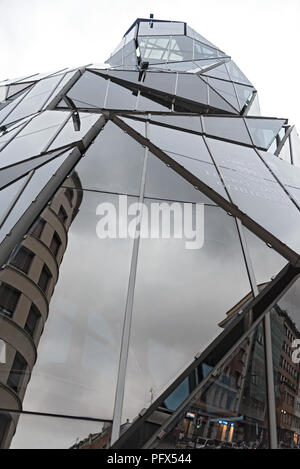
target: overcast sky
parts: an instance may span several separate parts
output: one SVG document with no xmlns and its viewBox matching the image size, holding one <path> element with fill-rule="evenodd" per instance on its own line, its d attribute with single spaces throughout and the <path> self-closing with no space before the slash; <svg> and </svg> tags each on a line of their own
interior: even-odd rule
<svg viewBox="0 0 300 469">
<path fill-rule="evenodd" d="M 104 62 L 128 28 L 137 17 L 147 17 L 153 12 L 156 19 L 168 19 L 185 21 L 193 28 L 231 56 L 258 89 L 263 114 L 276 117 L 286 117 L 300 129 L 299 102 L 299 74 L 300 70 L 298 49 L 300 42 L 299 24 L 300 12 L 300 0 L 153 0 L 0 0 L 0 79 L 11 78 L 37 72 L 49 71 L 71 66 L 78 66 L 93 62 Z"/>
</svg>

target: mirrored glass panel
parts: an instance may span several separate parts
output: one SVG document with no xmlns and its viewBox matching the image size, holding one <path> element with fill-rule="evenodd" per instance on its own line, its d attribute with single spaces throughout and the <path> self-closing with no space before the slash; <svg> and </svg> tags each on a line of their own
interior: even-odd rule
<svg viewBox="0 0 300 469">
<path fill-rule="evenodd" d="M 53 91 L 46 102 L 45 101 L 44 107 L 49 105 L 50 103 L 61 91 L 68 83 L 70 81 L 77 71 L 78 70 L 73 70 L 71 71 L 66 73 L 61 80 L 58 85 Z"/>
<path fill-rule="evenodd" d="M 241 343 L 224 363 L 186 405 L 185 409 L 176 419 L 169 428 L 165 436 L 161 441 L 156 440 L 155 448 L 194 449 L 265 449 L 269 447 L 268 434 L 267 403 L 263 327 L 260 323 L 245 341 Z M 165 403 L 166 407 L 175 408 L 188 397 L 193 379 L 190 375 L 173 393 Z M 194 380 L 205 378 L 212 368 L 204 363 L 198 369 Z"/>
<path fill-rule="evenodd" d="M 187 61 L 191 60 L 195 58 L 201 58 L 201 52 L 197 50 L 195 54 L 193 49 L 194 45 L 194 41 L 186 36 L 180 36 L 178 37 L 172 37 L 170 41 L 170 47 L 168 60 L 169 62 L 176 61 L 174 62 L 181 61 Z"/>
<path fill-rule="evenodd" d="M 52 111 L 45 111 L 32 119 L 20 133 L 0 152 L 0 167 L 4 167 L 31 157 L 37 155 L 41 152 L 47 150 L 47 144 L 57 131 L 59 127 L 66 120 L 66 114 L 62 112 Z"/>
<path fill-rule="evenodd" d="M 226 316 L 226 312 L 250 291 L 249 284 L 236 227 L 235 220 L 219 208 L 205 205 L 203 209 L 204 236 L 202 245 L 195 243 L 194 249 L 186 244 L 187 239 L 178 235 L 183 222 L 177 217 L 184 206 L 179 203 L 171 205 L 165 203 L 162 211 L 168 211 L 171 218 L 171 235 L 163 231 L 163 221 L 158 222 L 153 216 L 158 200 L 146 201 L 147 213 L 143 213 L 142 228 L 147 216 L 150 221 L 148 225 L 157 235 L 151 238 L 141 236 L 134 299 L 132 327 L 123 416 L 124 421 L 135 416 L 144 407 L 161 394 L 164 387 L 172 382 L 178 375 L 193 359 L 196 353 L 205 349 L 214 337 L 223 331 L 219 324 Z M 198 209 L 194 205 L 188 204 L 194 217 Z M 203 228 L 199 226 L 197 231 L 198 237 Z"/>
<path fill-rule="evenodd" d="M 285 187 L 288 192 L 295 198 L 296 202 L 300 205 L 300 168 L 295 167 L 287 162 L 283 161 L 275 156 L 267 152 L 260 152 L 260 154 L 264 160 L 280 181 Z"/>
<path fill-rule="evenodd" d="M 169 53 L 170 37 L 151 36 L 153 37 L 143 37 L 139 38 L 139 47 L 142 59 L 144 62 L 155 63 L 166 62 L 168 61 Z"/>
<path fill-rule="evenodd" d="M 74 171 L 33 225 L 22 245 L 23 252 L 1 271 L 1 281 L 9 284 L 19 292 L 18 302 L 13 302 L 13 296 L 8 306 L 12 311 L 13 328 L 15 323 L 27 331 L 26 340 L 38 346 L 37 360 L 28 360 L 26 375 L 31 377 L 29 384 L 18 392 L 24 410 L 68 415 L 110 419 L 112 414 L 123 319 L 126 300 L 132 241 L 129 237 L 106 237 L 105 212 L 111 205 L 118 213 L 117 224 L 112 225 L 114 230 L 120 229 L 121 223 L 127 222 L 127 213 L 122 212 L 118 196 L 74 189 L 80 185 L 80 175 Z M 19 347 L 25 347 L 21 336 Z"/>
<path fill-rule="evenodd" d="M 261 114 L 259 102 L 258 95 L 256 92 L 255 97 L 250 107 L 250 108 L 247 113 L 248 116 L 260 116 Z"/>
<path fill-rule="evenodd" d="M 245 118 L 245 121 L 255 145 L 264 149 L 268 149 L 278 133 L 282 127 L 286 123 L 286 119 L 265 119 Z"/>
<path fill-rule="evenodd" d="M 18 104 L 24 99 L 26 92 L 28 93 L 27 89 L 26 91 L 12 101 L 7 104 L 2 108 L 0 106 L 0 120 L 1 126 L 4 125 L 4 120 L 6 124 L 10 122 L 12 122 L 16 119 L 10 119 L 9 117 Z"/>
<path fill-rule="evenodd" d="M 149 22 L 143 21 L 139 21 L 138 32 L 139 36 L 162 35 L 184 35 L 184 22 L 173 22 L 153 21 L 149 20 Z"/>
<path fill-rule="evenodd" d="M 25 177 L 23 193 L 16 192 L 14 202 L 6 214 L 0 228 L 0 241 L 2 241 L 6 235 L 8 235 L 14 226 L 23 215 L 42 190 L 59 168 L 68 156 L 70 152 L 67 152 L 51 161 L 45 165 L 34 171 L 34 173 L 28 177 Z M 10 192 L 10 186 L 9 186 L 0 192 L 0 198 L 1 196 L 1 192 L 6 191 Z M 19 184 L 19 180 L 17 182 L 13 184 Z"/>
<path fill-rule="evenodd" d="M 188 25 L 187 24 L 187 28 L 186 35 L 190 37 L 198 40 L 198 41 L 208 45 L 214 48 L 216 48 L 216 46 L 215 46 L 205 38 L 193 29 Z"/>
<path fill-rule="evenodd" d="M 35 113 L 41 110 L 46 102 L 48 98 L 62 79 L 62 75 L 57 75 L 52 77 L 43 79 L 36 83 L 34 86 L 20 103 L 6 119 L 3 123 L 13 122 L 24 117 Z"/>
<path fill-rule="evenodd" d="M 275 387 L 277 426 L 278 448 L 285 449 L 299 448 L 300 440 L 300 415 L 299 410 L 300 400 L 299 377 L 299 341 L 300 337 L 299 304 L 299 300 L 300 284 L 298 279 L 281 299 L 274 307 L 271 314 L 273 359 Z"/>
<path fill-rule="evenodd" d="M 259 158 L 255 151 L 248 148 L 207 138 L 206 140 L 220 171 L 233 202 L 245 213 L 283 242 L 299 253 L 300 245 L 299 239 L 300 225 L 299 211 L 284 191 L 273 177 L 271 173 Z M 278 218 L 281 220 L 278 224 Z"/>
<path fill-rule="evenodd" d="M 107 96 L 104 107 L 107 109 L 115 109 L 136 110 L 137 95 L 137 91 L 133 91 L 113 82 L 113 81 L 109 80 L 108 90 L 107 92 Z"/>
<path fill-rule="evenodd" d="M 138 111 L 159 112 L 169 112 L 172 107 L 172 103 L 170 99 L 166 100 L 165 100 L 161 97 L 155 96 L 146 91 L 140 91 L 138 95 L 138 96 L 136 107 L 137 105 L 136 110 Z"/>
<path fill-rule="evenodd" d="M 168 125 L 180 129 L 190 130 L 194 132 L 201 133 L 202 131 L 200 116 L 177 116 L 171 115 L 167 116 L 163 116 L 151 115 L 151 121 L 152 121 Z"/>
<path fill-rule="evenodd" d="M 8 449 L 90 449 L 102 449 L 106 448 L 110 433 L 109 424 L 100 421 L 86 420 L 77 420 L 65 418 L 22 413 L 10 413 L 2 411 L 0 415 L 1 429 L 4 428 L 6 433 L 3 439 L 2 444 L 3 448 Z"/>
<path fill-rule="evenodd" d="M 291 133 L 290 139 L 291 145 L 292 154 L 293 162 L 294 165 L 300 167 L 300 139 L 298 134 L 296 128 L 294 128 Z"/>
<path fill-rule="evenodd" d="M 186 74 L 178 74 L 178 81 L 176 91 L 176 95 L 199 103 L 206 104 L 208 103 L 208 98 L 207 87 L 206 83 L 199 79 L 198 75 Z"/>
<path fill-rule="evenodd" d="M 203 58 L 215 57 L 223 55 L 224 54 L 219 51 L 215 51 L 217 50 L 213 48 L 208 45 L 201 42 L 199 42 L 195 39 L 193 44 L 194 52 L 193 57 L 195 60 Z"/>
<path fill-rule="evenodd" d="M 159 125 L 150 124 L 149 129 L 149 137 L 152 143 L 153 143 L 162 150 L 174 153 L 175 154 L 186 156 L 205 162 L 212 163 L 211 157 L 203 140 L 202 136 L 170 128 L 163 127 Z"/>
<path fill-rule="evenodd" d="M 34 157 L 29 159 L 7 167 L 0 170 L 0 189 L 10 184 L 31 171 L 37 168 L 46 164 L 50 161 L 61 155 L 63 153 L 62 149 L 57 151 L 54 151 L 45 155 Z"/>
<path fill-rule="evenodd" d="M 209 68 L 209 70 L 205 72 L 204 70 L 203 72 L 206 76 L 210 76 L 210 77 L 222 79 L 226 80 L 230 80 L 227 69 L 226 70 L 225 64 L 223 64 L 213 68 Z"/>
<path fill-rule="evenodd" d="M 209 77 L 208 80 L 209 85 L 220 95 L 235 109 L 237 110 L 239 109 L 239 105 L 237 99 L 234 88 L 232 83 L 227 81 L 217 79 Z"/>
<path fill-rule="evenodd" d="M 241 71 L 235 63 L 235 62 L 231 60 L 227 64 L 226 62 L 226 67 L 228 71 L 230 77 L 232 81 L 237 82 L 243 84 L 250 85 L 251 87 L 251 83 L 247 78 Z"/>
<path fill-rule="evenodd" d="M 249 87 L 242 85 L 234 83 L 234 87 L 238 100 L 239 104 L 239 108 L 241 111 L 244 107 L 246 104 L 247 106 L 250 101 L 254 90 L 254 88 Z"/>
<path fill-rule="evenodd" d="M 79 78 L 79 79 L 67 94 L 73 101 L 77 107 L 103 107 L 108 82 L 103 78 L 91 72 L 86 71 L 83 76 Z M 66 103 L 63 103 L 63 107 L 67 107 Z"/>
<path fill-rule="evenodd" d="M 84 156 L 75 168 L 79 175 L 82 187 L 85 189 L 118 193 L 138 195 L 140 188 L 140 178 L 141 178 L 145 149 L 132 138 L 112 122 L 108 122 L 89 148 Z"/>
<path fill-rule="evenodd" d="M 243 120 L 242 118 L 238 117 L 228 117 L 226 116 L 222 117 L 206 116 L 202 117 L 204 123 L 205 133 L 209 135 L 215 136 L 224 139 L 233 140 L 250 145 L 251 145 L 251 141 Z"/>
<path fill-rule="evenodd" d="M 60 131 L 51 144 L 48 149 L 48 150 L 69 144 L 81 140 L 88 132 L 101 116 L 100 114 L 79 113 L 80 126 L 80 130 L 75 130 L 73 120 L 71 114 L 68 119 L 68 117 Z"/>
<path fill-rule="evenodd" d="M 147 169 L 145 191 L 145 197 L 160 199 L 171 201 L 205 203 L 209 205 L 216 205 L 208 198 L 184 179 L 177 173 L 165 164 L 154 155 L 149 154 Z"/>
<path fill-rule="evenodd" d="M 160 90 L 161 91 L 166 92 L 173 95 L 175 94 L 176 74 L 174 73 L 169 73 L 163 72 L 165 73 L 153 72 L 147 72 L 146 75 L 144 82 L 143 81 L 144 86 Z"/>
<path fill-rule="evenodd" d="M 287 264 L 287 260 L 281 256 L 273 249 L 264 242 L 245 227 L 242 227 L 245 236 L 248 250 L 256 282 L 260 289 L 267 285 L 283 268 Z"/>
</svg>

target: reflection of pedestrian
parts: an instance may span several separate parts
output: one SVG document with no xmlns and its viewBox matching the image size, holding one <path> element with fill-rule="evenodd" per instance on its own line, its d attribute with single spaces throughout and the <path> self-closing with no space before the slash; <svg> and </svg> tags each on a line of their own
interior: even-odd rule
<svg viewBox="0 0 300 469">
<path fill-rule="evenodd" d="M 173 431 L 174 442 L 176 443 L 179 437 L 179 428 L 176 426 Z"/>
</svg>

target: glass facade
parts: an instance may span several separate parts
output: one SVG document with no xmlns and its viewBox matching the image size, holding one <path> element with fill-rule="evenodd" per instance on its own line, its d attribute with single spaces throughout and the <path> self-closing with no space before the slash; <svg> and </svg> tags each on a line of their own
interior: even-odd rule
<svg viewBox="0 0 300 469">
<path fill-rule="evenodd" d="M 136 20 L 106 63 L 0 82 L 0 448 L 70 448 L 74 449 L 141 448 L 285 448 L 300 447 L 299 305 L 300 243 L 300 141 L 295 129 L 286 119 L 261 116 L 256 89 L 231 58 L 183 22 L 161 21 L 152 18 Z"/>
</svg>

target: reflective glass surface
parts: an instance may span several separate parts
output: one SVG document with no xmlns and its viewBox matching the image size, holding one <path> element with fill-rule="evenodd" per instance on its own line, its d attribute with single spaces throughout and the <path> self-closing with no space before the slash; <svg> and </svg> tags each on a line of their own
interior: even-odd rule
<svg viewBox="0 0 300 469">
<path fill-rule="evenodd" d="M 138 36 L 161 35 L 184 35 L 184 23 L 180 22 L 166 22 L 160 21 L 158 22 L 149 20 L 149 22 L 143 21 L 139 23 Z"/>
<path fill-rule="evenodd" d="M 227 70 L 225 64 L 223 64 L 216 67 L 212 68 L 207 71 L 208 72 L 203 72 L 205 75 L 216 78 L 227 80 L 231 79 L 230 78 Z"/>
<path fill-rule="evenodd" d="M 26 161 L 23 161 L 8 167 L 0 169 L 0 188 L 10 184 L 29 172 L 34 169 L 45 164 L 58 156 L 62 154 L 62 150 L 54 152 L 41 156 L 32 158 Z"/>
<path fill-rule="evenodd" d="M 169 53 L 169 49 L 170 39 L 167 37 L 153 36 L 151 37 L 143 37 L 139 38 L 139 46 L 141 54 L 142 60 L 147 62 L 152 63 L 168 62 Z"/>
<path fill-rule="evenodd" d="M 173 201 L 206 203 L 214 206 L 214 203 L 173 170 L 167 166 L 154 155 L 150 154 L 148 161 L 147 168 L 145 192 L 145 197 L 161 199 Z M 168 155 L 172 157 L 172 153 Z"/>
<path fill-rule="evenodd" d="M 273 177 L 271 173 L 252 149 L 211 139 L 207 139 L 210 150 L 218 165 L 222 176 L 233 201 L 240 209 L 283 242 L 296 251 L 300 250 L 299 236 L 300 224 L 299 211 L 291 201 L 287 195 Z M 277 222 L 279 216 L 281 223 Z"/>
<path fill-rule="evenodd" d="M 58 75 L 53 77 L 43 79 L 36 83 L 34 86 L 20 103 L 13 111 L 4 121 L 3 123 L 13 122 L 14 121 L 35 113 L 41 110 L 46 102 L 48 98 L 62 79 L 62 75 Z"/>
<path fill-rule="evenodd" d="M 0 231 L 0 241 L 2 241 L 6 235 L 10 232 L 13 227 L 28 208 L 36 198 L 37 196 L 66 159 L 69 153 L 62 155 L 38 169 L 34 173 L 25 186 L 22 194 L 17 197 L 12 209 L 1 226 Z M 9 187 L 3 190 L 8 191 Z M 19 184 L 19 181 L 13 184 Z M 18 196 L 18 193 L 14 195 Z"/>
<path fill-rule="evenodd" d="M 238 67 L 235 63 L 234 61 L 228 61 L 230 62 L 226 63 L 226 67 L 228 71 L 230 77 L 232 81 L 248 85 L 251 85 L 250 81 L 247 78 Z"/>
<path fill-rule="evenodd" d="M 80 178 L 75 171 L 65 183 L 72 194 L 72 198 L 66 196 L 66 189 L 61 189 L 41 215 L 45 222 L 42 232 L 38 235 L 34 226 L 25 241 L 35 255 L 27 277 L 32 281 L 29 289 L 29 281 L 17 282 L 17 274 L 6 269 L 2 270 L 2 280 L 9 276 L 10 280 L 21 292 L 19 303 L 23 301 L 23 308 L 14 312 L 14 321 L 21 321 L 29 307 L 28 300 L 38 306 L 43 318 L 35 337 L 34 341 L 39 344 L 39 353 L 23 401 L 23 409 L 28 410 L 98 418 L 111 418 L 114 396 L 112 391 L 115 387 L 121 332 L 128 282 L 132 241 L 128 239 L 100 239 L 97 235 L 97 225 L 100 221 L 98 204 L 110 203 L 117 207 L 119 199 L 115 196 L 74 189 L 74 184 L 79 185 Z M 54 232 L 58 233 L 62 243 L 55 262 L 49 248 Z M 47 289 L 42 291 L 37 285 L 41 285 L 41 271 L 45 264 L 50 274 Z"/>
<path fill-rule="evenodd" d="M 101 77 L 96 75 L 93 73 L 86 71 L 83 76 L 79 78 L 79 79 L 67 94 L 74 102 L 76 106 L 81 107 L 103 107 L 108 82 Z M 65 103 L 63 103 L 63 107 L 67 107 Z"/>
<path fill-rule="evenodd" d="M 291 133 L 290 139 L 291 143 L 292 154 L 293 160 L 293 164 L 296 166 L 300 167 L 300 139 L 298 134 L 296 128 L 294 128 Z"/>
<path fill-rule="evenodd" d="M 178 74 L 178 82 L 177 86 L 176 95 L 200 103 L 207 104 L 208 100 L 207 87 L 205 83 L 200 80 L 198 76 L 190 74 Z"/>
<path fill-rule="evenodd" d="M 222 331 L 218 324 L 226 317 L 226 312 L 230 309 L 243 297 L 250 292 L 250 288 L 234 219 L 218 208 L 204 205 L 204 243 L 189 249 L 186 244 L 187 238 L 179 239 L 174 236 L 174 229 L 178 229 L 180 224 L 176 216 L 172 217 L 171 238 L 147 239 L 142 236 L 140 244 L 134 300 L 131 340 L 128 365 L 123 419 L 130 418 L 143 408 L 148 406 L 152 399 L 158 396 L 166 385 L 171 383 L 179 373 L 193 358 L 197 352 L 204 350 L 212 339 Z M 162 230 L 162 224 L 152 221 L 151 228 Z M 154 201 L 147 200 L 146 205 L 149 211 Z M 198 225 L 198 235 L 203 228 Z M 144 212 L 143 221 L 148 216 Z"/>
<path fill-rule="evenodd" d="M 134 92 L 126 88 L 111 81 L 109 81 L 108 92 L 104 107 L 108 109 L 117 109 L 134 110 L 136 109 L 137 93 Z"/>
<path fill-rule="evenodd" d="M 155 115 L 151 115 L 151 121 L 161 123 L 181 129 L 190 130 L 199 133 L 203 132 L 202 131 L 201 121 L 200 116 L 171 116 L 173 115 L 166 116 L 160 115 L 162 116 Z"/>
<path fill-rule="evenodd" d="M 152 88 L 167 92 L 167 93 L 171 94 L 175 94 L 176 75 L 175 73 L 171 74 L 171 73 L 148 72 L 144 81 L 144 85 Z"/>
<path fill-rule="evenodd" d="M 79 113 L 80 125 L 80 130 L 75 130 L 73 121 L 71 115 L 69 117 L 66 123 L 62 128 L 51 144 L 48 149 L 57 148 L 64 145 L 72 143 L 72 142 L 81 140 L 88 132 L 98 119 L 100 118 L 101 114 Z"/>
<path fill-rule="evenodd" d="M 245 118 L 246 125 L 247 125 L 254 143 L 256 146 L 268 149 L 272 142 L 275 138 L 279 131 L 285 123 L 285 120 L 275 119 L 263 119 Z"/>
<path fill-rule="evenodd" d="M 278 447 L 284 449 L 298 448 L 300 441 L 300 414 L 299 410 L 300 400 L 299 377 L 299 343 L 300 335 L 299 328 L 300 324 L 299 317 L 299 291 L 300 284 L 298 279 L 290 288 L 274 307 L 271 314 L 273 360 L 275 383 L 276 410 Z"/>
<path fill-rule="evenodd" d="M 66 86 L 69 81 L 74 75 L 77 72 L 73 70 L 66 73 L 61 80 L 58 85 L 49 97 L 44 106 L 47 106 L 52 100 L 56 96 L 60 93 L 64 86 Z"/>
<path fill-rule="evenodd" d="M 194 56 L 194 51 L 193 49 L 194 45 L 194 41 L 189 38 L 184 36 L 173 38 L 172 36 L 170 43 L 170 47 L 168 60 L 169 62 L 176 61 L 187 61 L 191 60 L 195 58 L 201 58 L 201 51 L 196 51 L 199 53 Z"/>
<path fill-rule="evenodd" d="M 150 124 L 149 137 L 152 143 L 153 143 L 161 149 L 176 154 L 190 157 L 204 162 L 212 163 L 211 158 L 203 139 L 200 135 L 191 134 L 191 133 L 164 127 L 158 125 Z"/>
<path fill-rule="evenodd" d="M 288 163 L 282 160 L 267 152 L 260 152 L 260 154 L 264 160 L 292 196 L 295 197 L 296 202 L 300 205 L 300 168 L 295 167 Z"/>
<path fill-rule="evenodd" d="M 233 117 L 229 118 L 225 117 L 203 116 L 204 127 L 206 135 L 212 135 L 224 139 L 233 140 L 251 145 L 251 141 L 243 120 L 242 118 L 235 118 Z"/>
<path fill-rule="evenodd" d="M 171 423 L 153 444 L 162 448 L 267 448 L 268 432 L 264 331 L 261 324 L 238 344 L 247 324 L 246 308 L 253 298 L 249 277 L 262 294 L 252 311 L 256 319 L 274 293 L 281 299 L 272 307 L 271 320 L 278 440 L 280 448 L 300 446 L 299 354 L 299 280 L 280 297 L 286 278 L 296 272 L 296 253 L 300 253 L 300 141 L 294 127 L 278 158 L 275 153 L 289 127 L 285 119 L 261 117 L 256 90 L 232 59 L 183 22 L 137 19 L 105 64 L 94 64 L 0 82 L 0 398 L 0 448 L 108 448 L 117 386 L 121 344 L 126 344 L 126 318 L 129 322 L 129 352 L 124 371 L 125 388 L 121 435 L 133 424 L 134 443 L 138 448 L 143 438 L 148 438 L 162 415 Z M 135 417 L 151 404 L 145 420 Z M 294 261 L 293 268 L 287 265 L 288 257 Z M 240 214 L 240 222 L 231 213 Z"/>
<path fill-rule="evenodd" d="M 254 99 L 249 110 L 248 111 L 247 115 L 250 116 L 259 116 L 261 115 L 259 102 L 258 97 L 258 95 L 256 94 Z"/>
<path fill-rule="evenodd" d="M 168 112 L 172 106 L 170 100 L 164 104 L 162 99 L 152 97 L 149 93 L 141 91 L 138 95 L 137 103 L 135 108 L 139 111 L 162 112 Z M 155 101 L 157 100 L 158 102 Z"/>
<path fill-rule="evenodd" d="M 236 109 L 239 109 L 239 105 L 237 99 L 234 89 L 233 84 L 227 81 L 217 79 L 209 77 L 208 80 L 209 85 L 218 93 L 228 101 L 228 103 Z"/>
<path fill-rule="evenodd" d="M 2 126 L 5 120 L 6 123 L 11 122 L 12 122 L 16 119 L 10 119 L 9 117 L 18 104 L 19 103 L 24 99 L 26 92 L 28 93 L 27 89 L 26 91 L 16 98 L 11 102 L 10 102 L 3 108 L 0 107 L 0 121 Z"/>
<path fill-rule="evenodd" d="M 7 414 L 12 420 L 9 426 L 9 419 L 5 419 L 6 416 L 3 412 L 0 416 L 0 420 L 6 421 L 10 434 L 15 426 L 16 431 L 12 439 L 10 449 L 74 449 L 80 446 L 89 448 L 93 435 L 93 444 L 100 449 L 107 444 L 107 435 L 101 435 L 104 424 L 100 421 L 77 420 L 71 419 L 28 414 Z M 9 440 L 9 434 L 6 440 Z"/>
<path fill-rule="evenodd" d="M 40 152 L 45 150 L 49 141 L 66 118 L 65 113 L 61 112 L 61 113 L 54 111 L 45 111 L 37 116 L 29 122 L 26 126 L 0 153 L 0 166 L 1 168 L 6 166 L 39 154 Z"/>
<path fill-rule="evenodd" d="M 137 64 L 136 45 L 134 40 L 132 40 L 124 46 L 122 50 L 123 58 L 123 65 L 132 66 L 136 66 Z"/>
<path fill-rule="evenodd" d="M 263 330 L 261 323 L 249 337 L 236 348 L 225 362 L 186 406 L 185 411 L 178 416 L 166 434 L 162 441 L 157 440 L 156 448 L 198 449 L 265 449 L 269 447 L 268 436 L 267 403 Z M 204 363 L 197 371 L 201 378 L 205 377 L 212 368 Z M 178 396 L 176 406 L 187 396 L 178 388 L 173 394 Z M 187 381 L 186 386 L 189 387 L 191 383 Z M 166 407 L 170 402 L 166 401 Z"/>
<path fill-rule="evenodd" d="M 84 189 L 122 193 L 134 195 L 139 195 L 140 181 L 145 151 L 143 147 L 137 143 L 127 134 L 113 123 L 109 121 L 81 160 L 75 168 L 78 173 L 80 178 L 81 184 Z M 110 143 L 114 141 L 114 146 Z"/>
<path fill-rule="evenodd" d="M 256 282 L 259 287 L 263 287 L 275 277 L 283 268 L 287 264 L 287 260 L 281 256 L 273 249 L 246 228 L 243 226 L 242 228 L 246 239 L 247 247 Z"/>
<path fill-rule="evenodd" d="M 234 83 L 234 88 L 238 99 L 239 105 L 239 109 L 242 110 L 245 105 L 249 102 L 252 96 L 254 90 L 253 88 L 238 84 Z"/>
<path fill-rule="evenodd" d="M 188 25 L 187 26 L 187 31 L 186 33 L 189 37 L 197 39 L 199 41 L 209 45 L 213 47 L 217 47 L 210 42 L 193 29 Z"/>
</svg>

